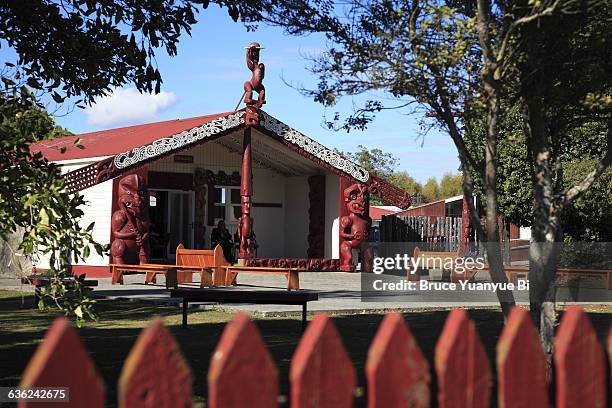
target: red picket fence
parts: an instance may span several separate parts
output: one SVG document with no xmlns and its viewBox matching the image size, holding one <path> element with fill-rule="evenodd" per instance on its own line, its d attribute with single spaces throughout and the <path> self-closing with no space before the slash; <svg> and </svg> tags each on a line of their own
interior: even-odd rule
<svg viewBox="0 0 612 408">
<path fill-rule="evenodd" d="M 239 313 L 226 327 L 211 360 L 208 376 L 208 406 L 213 408 L 274 407 L 278 405 L 278 374 L 276 366 L 257 329 L 245 314 Z M 429 407 L 431 402 L 431 377 L 429 365 L 400 313 L 391 313 L 384 318 L 369 349 L 365 369 L 368 407 Z M 159 319 L 143 330 L 126 360 L 118 382 L 118 407 L 188 407 L 192 405 L 192 374 L 174 339 Z M 356 386 L 356 372 L 330 317 L 320 313 L 310 323 L 295 352 L 290 369 L 290 405 L 295 408 L 318 407 L 352 407 Z M 437 404 L 441 408 L 484 407 L 490 406 L 492 380 L 491 367 L 473 323 L 465 310 L 455 309 L 450 314 L 435 349 L 434 373 L 437 378 Z M 581 308 L 571 307 L 564 315 L 555 340 L 555 403 L 557 407 L 605 407 L 607 398 L 606 359 L 589 319 Z M 57 407 L 104 407 L 106 394 L 105 387 L 75 330 L 63 318 L 54 322 L 23 374 L 21 387 L 69 387 L 70 403 L 56 403 Z M 512 312 L 497 345 L 497 399 L 499 407 L 549 407 L 549 393 L 545 357 L 527 311 L 516 307 Z M 21 401 L 19 407 L 44 407 L 53 405 Z M 612 327 L 607 342 L 608 353 L 612 356 Z"/>
</svg>

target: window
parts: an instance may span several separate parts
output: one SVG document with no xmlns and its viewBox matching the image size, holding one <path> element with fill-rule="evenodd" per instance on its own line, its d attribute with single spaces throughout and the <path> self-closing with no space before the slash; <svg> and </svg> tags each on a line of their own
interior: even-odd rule
<svg viewBox="0 0 612 408">
<path fill-rule="evenodd" d="M 237 224 L 237 221 L 241 214 L 240 187 L 236 186 L 215 186 L 214 216 L 216 225 L 219 220 L 224 220 L 228 225 L 233 224 Z"/>
</svg>

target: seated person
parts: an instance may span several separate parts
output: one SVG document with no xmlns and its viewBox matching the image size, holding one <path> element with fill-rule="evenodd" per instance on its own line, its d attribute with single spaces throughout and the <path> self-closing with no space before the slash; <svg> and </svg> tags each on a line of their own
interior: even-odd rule
<svg viewBox="0 0 612 408">
<path fill-rule="evenodd" d="M 257 257 L 257 250 L 259 246 L 256 240 L 256 236 L 254 230 L 252 230 L 251 233 L 251 240 L 253 244 L 253 250 L 255 254 L 255 257 Z M 240 248 L 240 243 L 239 232 L 237 229 L 234 235 L 234 239 L 236 251 L 239 252 Z"/>
<path fill-rule="evenodd" d="M 217 227 L 212 230 L 211 235 L 211 242 L 213 250 L 218 244 L 222 247 L 224 255 L 227 261 L 231 263 L 233 262 L 232 249 L 232 239 L 231 235 L 227 229 L 223 220 L 220 220 L 217 225 Z"/>
</svg>

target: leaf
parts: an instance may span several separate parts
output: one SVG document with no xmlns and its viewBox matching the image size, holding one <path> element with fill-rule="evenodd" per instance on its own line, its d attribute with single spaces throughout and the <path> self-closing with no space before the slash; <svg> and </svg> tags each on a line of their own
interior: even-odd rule
<svg viewBox="0 0 612 408">
<path fill-rule="evenodd" d="M 82 318 L 83 316 L 83 312 L 81 306 L 78 306 L 74 311 L 75 315 L 79 318 Z"/>
<path fill-rule="evenodd" d="M 38 196 L 37 194 L 33 194 L 31 195 L 30 195 L 24 204 L 24 209 L 26 209 L 30 207 L 38 198 Z"/>
<path fill-rule="evenodd" d="M 61 103 L 66 99 L 59 94 L 57 92 L 53 92 L 52 95 L 53 100 L 57 103 Z"/>
</svg>

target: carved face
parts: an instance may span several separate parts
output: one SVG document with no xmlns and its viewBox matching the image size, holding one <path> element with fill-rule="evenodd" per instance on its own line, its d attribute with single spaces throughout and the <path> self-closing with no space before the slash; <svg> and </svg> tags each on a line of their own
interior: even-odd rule
<svg viewBox="0 0 612 408">
<path fill-rule="evenodd" d="M 344 190 L 344 197 L 348 211 L 355 214 L 360 215 L 365 215 L 365 208 L 369 195 L 367 187 L 363 186 L 359 184 L 354 184 Z"/>
<path fill-rule="evenodd" d="M 250 198 L 250 197 L 241 196 L 241 202 L 242 208 L 242 210 L 243 208 L 245 213 L 250 214 L 251 205 Z"/>
<path fill-rule="evenodd" d="M 135 174 L 131 174 L 121 179 L 118 188 L 118 203 L 121 208 L 125 208 L 135 216 L 139 216 L 146 207 L 147 199 L 148 194 L 146 188 L 144 188 L 141 178 Z"/>
<path fill-rule="evenodd" d="M 250 52 L 251 59 L 256 62 L 260 61 L 259 60 L 260 52 L 261 48 L 260 44 L 256 42 L 251 42 L 253 43 L 249 44 L 248 48 Z"/>
</svg>

